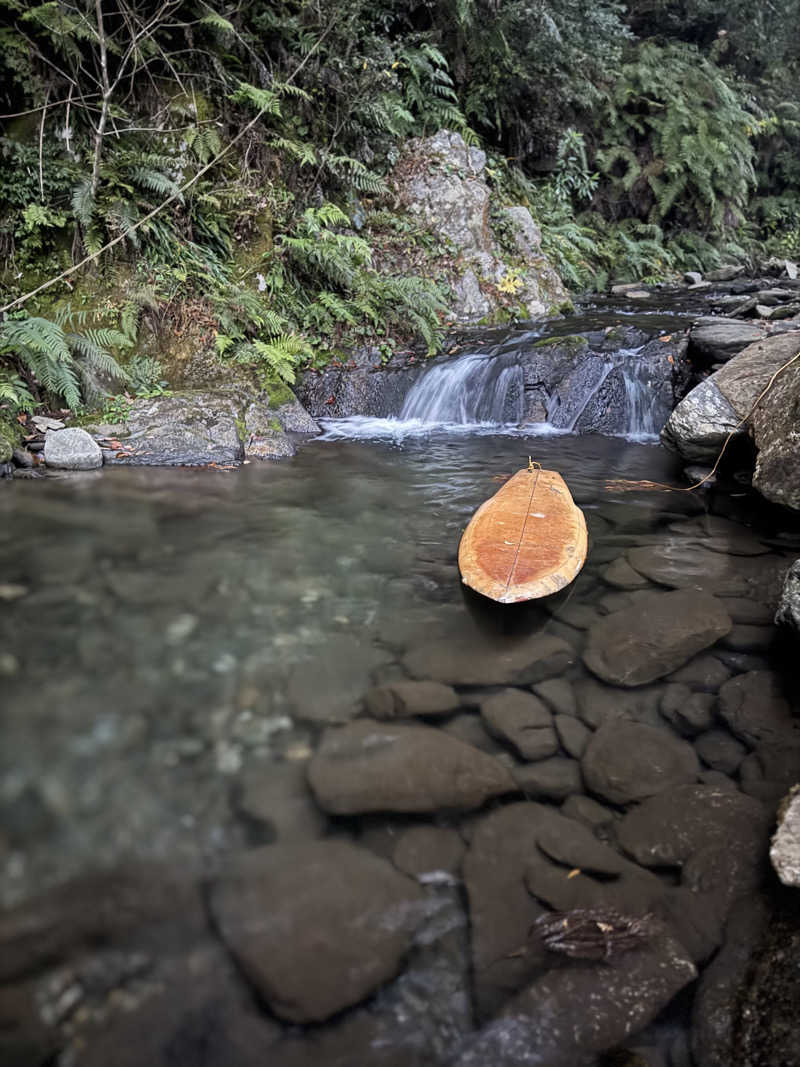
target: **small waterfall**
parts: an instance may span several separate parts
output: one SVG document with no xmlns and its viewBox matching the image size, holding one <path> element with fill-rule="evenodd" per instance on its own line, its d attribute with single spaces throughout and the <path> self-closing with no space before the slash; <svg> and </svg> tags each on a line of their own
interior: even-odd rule
<svg viewBox="0 0 800 1067">
<path fill-rule="evenodd" d="M 401 421 L 458 425 L 485 424 L 504 425 L 520 423 L 522 416 L 522 372 L 520 366 L 506 357 L 496 357 L 486 354 L 468 354 L 453 360 L 434 365 L 413 385 L 406 398 L 399 416 Z"/>
<path fill-rule="evenodd" d="M 412 385 L 397 416 L 382 418 L 359 416 L 325 422 L 328 437 L 387 437 L 398 439 L 410 434 L 424 434 L 436 427 L 446 427 L 451 432 L 497 432 L 530 435 L 560 433 L 598 433 L 641 440 L 654 439 L 667 416 L 669 399 L 663 396 L 663 371 L 660 381 L 649 356 L 642 354 L 642 347 L 607 352 L 586 351 L 567 364 L 555 365 L 557 376 L 549 377 L 547 367 L 530 372 L 530 347 L 505 345 L 481 352 L 471 352 L 432 364 Z M 534 387 L 528 395 L 529 376 Z"/>
<path fill-rule="evenodd" d="M 640 356 L 641 349 L 620 349 L 603 356 L 594 356 L 584 362 L 567 378 L 556 387 L 547 404 L 547 422 L 558 429 L 576 433 L 597 431 L 637 439 L 656 437 L 659 431 L 652 373 L 648 360 Z"/>
</svg>

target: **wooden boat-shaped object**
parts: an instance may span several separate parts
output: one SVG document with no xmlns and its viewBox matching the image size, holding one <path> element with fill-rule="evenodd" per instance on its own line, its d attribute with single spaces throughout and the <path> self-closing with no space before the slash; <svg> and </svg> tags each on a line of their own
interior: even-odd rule
<svg viewBox="0 0 800 1067">
<path fill-rule="evenodd" d="M 514 603 L 543 597 L 559 591 L 574 580 L 584 564 L 587 551 L 587 533 L 584 515 L 574 503 L 561 474 L 532 465 L 515 474 L 501 489 L 478 509 L 468 524 L 460 542 L 458 560 L 463 582 L 475 591 L 500 603 Z"/>
</svg>

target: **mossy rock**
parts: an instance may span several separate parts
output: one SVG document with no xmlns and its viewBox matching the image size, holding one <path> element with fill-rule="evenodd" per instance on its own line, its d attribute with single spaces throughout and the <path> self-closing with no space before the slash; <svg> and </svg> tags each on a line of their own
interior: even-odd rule
<svg viewBox="0 0 800 1067">
<path fill-rule="evenodd" d="M 588 348 L 589 344 L 588 339 L 580 335 L 569 335 L 562 337 L 550 337 L 544 338 L 534 343 L 531 348 L 569 348 L 577 351 L 581 349 Z"/>
</svg>

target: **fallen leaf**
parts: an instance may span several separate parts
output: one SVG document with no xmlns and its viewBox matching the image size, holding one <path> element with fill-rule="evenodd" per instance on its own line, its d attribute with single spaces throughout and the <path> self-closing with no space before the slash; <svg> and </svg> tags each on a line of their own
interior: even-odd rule
<svg viewBox="0 0 800 1067">
<path fill-rule="evenodd" d="M 672 340 L 672 336 L 671 334 L 669 335 L 665 335 L 660 337 L 659 339 L 662 343 L 666 343 L 671 341 Z"/>
<path fill-rule="evenodd" d="M 582 872 L 580 868 L 574 868 L 567 874 L 567 879 L 570 880 L 581 874 Z"/>
</svg>

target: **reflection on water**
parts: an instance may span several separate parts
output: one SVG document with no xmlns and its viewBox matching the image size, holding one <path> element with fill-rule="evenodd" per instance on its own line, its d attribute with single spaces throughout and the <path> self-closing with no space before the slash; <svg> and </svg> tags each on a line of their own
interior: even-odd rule
<svg viewBox="0 0 800 1067">
<path fill-rule="evenodd" d="M 322 440 L 311 443 L 289 464 L 248 466 L 230 475 L 183 470 L 107 470 L 94 475 L 11 483 L 0 495 L 0 664 L 4 745 L 0 751 L 0 903 L 9 907 L 81 873 L 134 859 L 165 860 L 188 875 L 225 871 L 230 856 L 254 845 L 336 835 L 390 856 L 403 820 L 375 815 L 356 820 L 329 820 L 310 801 L 301 774 L 327 723 L 348 720 L 371 685 L 404 677 L 403 655 L 440 638 L 458 645 L 483 636 L 544 626 L 580 652 L 586 637 L 580 611 L 597 612 L 602 599 L 626 594 L 598 576 L 629 548 L 670 540 L 689 555 L 715 536 L 688 522 L 704 513 L 703 499 L 684 494 L 604 492 L 606 478 L 673 480 L 676 472 L 661 449 L 610 438 L 461 436 L 430 433 L 397 441 Z M 529 451 L 544 466 L 559 469 L 586 515 L 591 538 L 588 566 L 553 618 L 538 606 L 512 615 L 464 598 L 455 565 L 459 535 L 475 508 L 498 487 L 499 479 L 526 464 Z M 428 946 L 376 1003 L 384 1047 L 422 1032 L 429 1064 L 469 1025 L 464 900 L 449 884 L 441 885 L 440 933 L 450 948 L 440 957 Z M 769 665 L 770 649 L 727 648 L 719 661 L 725 676 Z M 452 732 L 468 738 L 478 720 L 475 695 L 467 693 Z M 475 816 L 435 818 L 426 821 L 469 838 Z M 488 746 L 510 766 L 519 760 L 513 749 L 495 738 Z M 579 662 L 566 673 L 572 684 L 586 675 Z M 326 1063 L 323 1042 L 316 1063 Z"/>
</svg>

